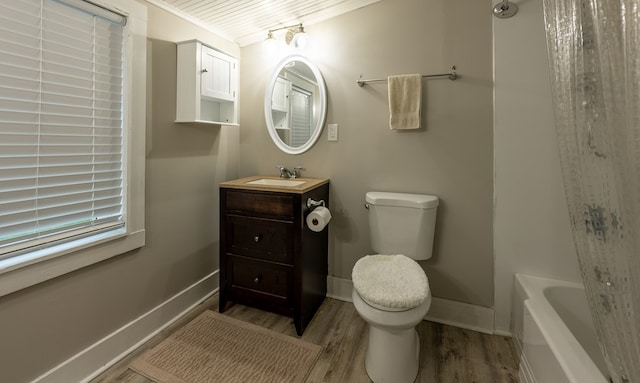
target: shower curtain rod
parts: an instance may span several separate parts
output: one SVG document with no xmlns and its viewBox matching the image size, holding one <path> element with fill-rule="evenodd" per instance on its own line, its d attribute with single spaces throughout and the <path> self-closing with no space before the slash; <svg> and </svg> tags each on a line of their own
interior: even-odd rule
<svg viewBox="0 0 640 383">
<path fill-rule="evenodd" d="M 458 78 L 458 74 L 456 72 L 456 66 L 452 66 L 450 73 L 434 74 L 423 74 L 421 78 L 431 78 L 446 77 L 450 80 L 455 80 Z M 389 79 L 380 79 L 359 79 L 355 82 L 359 85 L 357 86 L 363 87 L 366 83 L 387 81 Z"/>
</svg>

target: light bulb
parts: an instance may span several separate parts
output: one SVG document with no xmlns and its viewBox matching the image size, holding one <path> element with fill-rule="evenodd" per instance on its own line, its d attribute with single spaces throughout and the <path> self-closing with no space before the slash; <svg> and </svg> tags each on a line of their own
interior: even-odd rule
<svg viewBox="0 0 640 383">
<path fill-rule="evenodd" d="M 293 37 L 291 44 L 294 48 L 305 48 L 308 42 L 308 37 L 306 33 L 304 32 L 297 32 Z"/>
</svg>

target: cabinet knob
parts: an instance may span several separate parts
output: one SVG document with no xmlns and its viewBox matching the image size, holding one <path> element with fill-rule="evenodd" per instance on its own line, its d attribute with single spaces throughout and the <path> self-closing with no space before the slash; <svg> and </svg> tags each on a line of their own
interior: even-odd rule
<svg viewBox="0 0 640 383">
<path fill-rule="evenodd" d="M 261 234 L 257 234 L 259 235 L 255 235 L 254 240 L 257 243 L 261 240 L 262 236 Z"/>
<path fill-rule="evenodd" d="M 203 73 L 208 73 L 208 70 L 205 68 L 204 68 L 200 71 Z"/>
<path fill-rule="evenodd" d="M 260 275 L 258 276 L 256 276 L 254 280 L 255 283 L 259 283 L 262 279 L 262 276 Z"/>
</svg>

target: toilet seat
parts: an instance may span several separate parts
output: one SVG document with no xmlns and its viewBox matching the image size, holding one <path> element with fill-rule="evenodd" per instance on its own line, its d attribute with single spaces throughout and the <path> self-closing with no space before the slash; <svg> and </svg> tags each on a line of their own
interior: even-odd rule
<svg viewBox="0 0 640 383">
<path fill-rule="evenodd" d="M 354 288 L 362 299 L 368 304 L 377 309 L 387 311 L 406 311 L 421 305 L 430 294 L 427 276 L 419 264 L 412 259 L 400 254 L 396 255 L 387 255 L 378 254 L 374 255 L 368 255 L 358 260 L 354 266 L 352 273 L 352 279 Z"/>
</svg>

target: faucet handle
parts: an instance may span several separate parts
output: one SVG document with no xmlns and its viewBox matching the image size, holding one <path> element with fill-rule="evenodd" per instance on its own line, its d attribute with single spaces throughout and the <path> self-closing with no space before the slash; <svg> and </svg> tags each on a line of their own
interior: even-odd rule
<svg viewBox="0 0 640 383">
<path fill-rule="evenodd" d="M 303 170 L 305 169 L 301 166 L 295 166 L 293 170 L 291 176 L 293 178 L 297 178 L 301 176 L 301 170 Z"/>
<path fill-rule="evenodd" d="M 291 174 L 291 173 L 286 167 L 279 165 L 278 165 L 275 167 L 279 170 L 281 179 L 282 178 L 289 178 Z"/>
</svg>

